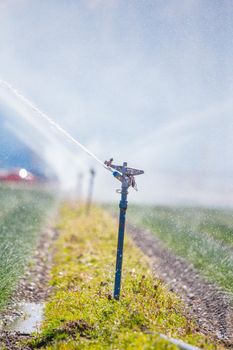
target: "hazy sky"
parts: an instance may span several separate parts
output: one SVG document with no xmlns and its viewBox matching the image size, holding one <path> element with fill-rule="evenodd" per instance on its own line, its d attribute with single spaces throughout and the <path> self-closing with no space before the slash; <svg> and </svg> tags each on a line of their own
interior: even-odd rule
<svg viewBox="0 0 233 350">
<path fill-rule="evenodd" d="M 0 78 L 9 82 L 96 153 L 103 160 L 112 157 L 119 163 L 126 159 L 130 165 L 146 170 L 146 174 L 138 180 L 140 193 L 132 193 L 132 199 L 172 202 L 189 199 L 212 202 L 216 200 L 220 203 L 233 185 L 232 137 L 233 119 L 233 0 L 95 0 L 57 1 L 1 0 L 0 5 Z M 74 150 L 61 152 L 58 143 L 48 143 L 48 134 L 42 142 L 39 134 L 33 142 L 37 151 L 41 148 L 41 152 L 56 165 L 54 159 L 58 162 L 57 171 L 68 173 L 71 166 Z M 97 164 L 87 161 L 78 151 L 76 156 L 82 158 L 82 169 L 87 171 L 90 164 L 95 165 L 98 173 L 96 191 L 97 198 L 116 198 L 114 191 L 118 184 Z M 16 131 L 30 143 L 30 134 L 15 108 Z M 54 156 L 58 150 L 60 157 Z"/>
</svg>

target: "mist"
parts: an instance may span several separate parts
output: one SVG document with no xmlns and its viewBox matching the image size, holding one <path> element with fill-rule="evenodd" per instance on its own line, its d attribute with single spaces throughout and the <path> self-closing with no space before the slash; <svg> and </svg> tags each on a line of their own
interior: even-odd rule
<svg viewBox="0 0 233 350">
<path fill-rule="evenodd" d="M 103 161 L 112 157 L 117 164 L 127 160 L 128 165 L 145 170 L 145 175 L 138 177 L 139 192 L 131 191 L 129 200 L 145 202 L 178 204 L 198 204 L 214 206 L 233 206 L 233 164 L 231 158 L 233 122 L 232 113 L 233 72 L 232 13 L 233 6 L 231 1 L 216 2 L 211 0 L 203 1 L 123 1 L 118 0 L 54 1 L 45 2 L 22 0 L 0 2 L 0 78 L 9 82 L 23 94 L 99 157 Z M 75 189 L 78 173 L 83 172 L 87 183 L 89 168 L 95 166 L 97 173 L 95 192 L 95 200 L 112 200 L 116 198 L 115 190 L 119 185 L 102 166 L 69 143 L 12 96 L 0 88 L 0 111 L 10 129 L 51 167 L 60 179 L 63 188 Z"/>
</svg>

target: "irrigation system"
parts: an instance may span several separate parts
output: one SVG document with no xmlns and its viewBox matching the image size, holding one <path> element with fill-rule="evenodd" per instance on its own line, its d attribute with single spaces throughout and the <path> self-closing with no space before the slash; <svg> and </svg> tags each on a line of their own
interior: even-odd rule
<svg viewBox="0 0 233 350">
<path fill-rule="evenodd" d="M 136 182 L 134 176 L 143 174 L 145 172 L 142 170 L 127 167 L 127 163 L 125 161 L 122 166 L 112 164 L 113 160 L 112 157 L 109 161 L 105 161 L 105 165 L 114 169 L 113 174 L 121 183 L 121 189 L 116 192 L 121 194 L 121 199 L 119 204 L 120 212 L 119 217 L 118 240 L 117 252 L 116 263 L 115 280 L 113 296 L 115 300 L 119 300 L 120 296 L 121 282 L 122 268 L 123 256 L 124 238 L 125 228 L 126 212 L 128 204 L 127 200 L 128 190 L 130 186 L 137 190 Z"/>
<path fill-rule="evenodd" d="M 52 126 L 60 132 L 64 137 L 72 142 L 108 170 L 112 172 L 113 176 L 121 182 L 121 188 L 116 191 L 121 194 L 121 197 L 119 205 L 120 211 L 119 217 L 118 240 L 116 263 L 115 280 L 113 296 L 115 300 L 119 300 L 120 298 L 121 280 L 123 255 L 124 238 L 125 228 L 126 212 L 128 204 L 127 200 L 128 190 L 131 187 L 137 190 L 137 184 L 136 186 L 135 176 L 143 174 L 143 170 L 128 167 L 125 161 L 122 166 L 112 164 L 113 160 L 112 158 L 108 161 L 102 162 L 99 158 L 76 139 L 46 114 L 44 113 L 6 81 L 0 80 L 0 85 L 11 93 L 20 101 L 30 108 L 36 115 L 45 120 Z M 179 340 L 167 337 L 166 335 L 160 334 L 160 337 L 165 339 L 176 345 L 183 350 L 200 350 L 200 349 L 185 343 Z M 91 202 L 95 172 L 94 169 L 90 169 L 91 179 L 90 177 L 89 192 L 89 206 Z"/>
</svg>

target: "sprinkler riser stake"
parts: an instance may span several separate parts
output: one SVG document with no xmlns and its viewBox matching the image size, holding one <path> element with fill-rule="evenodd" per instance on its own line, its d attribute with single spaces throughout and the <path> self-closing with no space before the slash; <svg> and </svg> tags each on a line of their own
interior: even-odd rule
<svg viewBox="0 0 233 350">
<path fill-rule="evenodd" d="M 127 196 L 128 192 L 126 188 L 122 188 L 121 199 L 119 205 L 120 210 L 119 219 L 118 238 L 117 255 L 116 262 L 115 283 L 114 288 L 114 292 L 113 296 L 115 300 L 119 300 L 120 296 L 121 282 L 122 267 L 123 261 L 123 252 L 124 242 L 125 224 L 127 207 L 128 203 L 127 200 Z"/>
</svg>

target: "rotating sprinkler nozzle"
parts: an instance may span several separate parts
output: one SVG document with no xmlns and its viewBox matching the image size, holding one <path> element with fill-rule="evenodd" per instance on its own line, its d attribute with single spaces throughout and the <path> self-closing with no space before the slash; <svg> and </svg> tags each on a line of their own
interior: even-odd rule
<svg viewBox="0 0 233 350">
<path fill-rule="evenodd" d="M 117 178 L 121 183 L 121 189 L 116 191 L 121 194 L 121 199 L 119 205 L 120 211 L 119 218 L 118 239 L 117 254 L 116 261 L 115 282 L 113 295 L 114 299 L 119 300 L 120 296 L 121 282 L 123 255 L 124 237 L 126 212 L 128 204 L 127 199 L 128 189 L 131 185 L 137 191 L 137 186 L 135 180 L 135 176 L 143 174 L 145 172 L 142 170 L 127 167 L 127 163 L 125 161 L 122 166 L 112 164 L 113 160 L 112 157 L 109 161 L 105 161 L 105 165 L 113 172 L 113 176 Z"/>
</svg>

